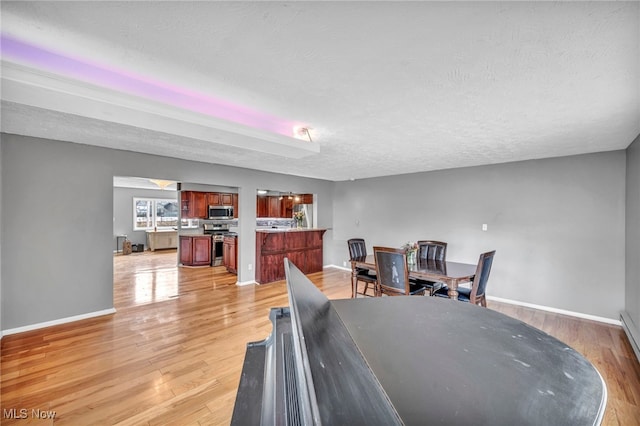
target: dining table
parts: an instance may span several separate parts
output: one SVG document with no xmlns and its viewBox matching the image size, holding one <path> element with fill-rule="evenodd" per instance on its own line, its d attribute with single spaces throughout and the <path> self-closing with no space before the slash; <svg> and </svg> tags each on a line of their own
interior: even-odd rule
<svg viewBox="0 0 640 426">
<path fill-rule="evenodd" d="M 459 284 L 473 281 L 477 269 L 477 265 L 457 262 L 418 258 L 414 263 L 408 263 L 409 277 L 419 279 L 437 282 L 442 282 L 447 285 L 449 299 L 458 300 L 458 288 Z M 351 258 L 352 270 L 352 298 L 356 298 L 357 268 L 367 269 L 375 271 L 376 267 L 374 254 L 365 256 Z"/>
</svg>

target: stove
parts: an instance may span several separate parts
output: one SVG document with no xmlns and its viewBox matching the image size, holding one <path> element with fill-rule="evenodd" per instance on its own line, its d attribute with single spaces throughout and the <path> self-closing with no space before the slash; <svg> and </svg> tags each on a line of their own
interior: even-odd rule
<svg viewBox="0 0 640 426">
<path fill-rule="evenodd" d="M 223 246 L 224 236 L 229 234 L 229 224 L 223 224 L 203 223 L 203 234 L 212 236 L 211 253 L 211 266 L 220 266 L 223 262 Z"/>
<path fill-rule="evenodd" d="M 221 235 L 228 234 L 229 232 L 229 224 L 220 224 L 208 223 L 204 223 L 203 226 L 203 233 L 206 234 L 217 235 Z"/>
</svg>

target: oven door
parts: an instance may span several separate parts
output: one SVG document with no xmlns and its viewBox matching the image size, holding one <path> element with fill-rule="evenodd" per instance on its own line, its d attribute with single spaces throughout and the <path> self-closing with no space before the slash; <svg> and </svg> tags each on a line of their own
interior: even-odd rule
<svg viewBox="0 0 640 426">
<path fill-rule="evenodd" d="M 211 266 L 221 266 L 223 262 L 223 247 L 224 235 L 214 235 L 212 238 Z"/>
</svg>

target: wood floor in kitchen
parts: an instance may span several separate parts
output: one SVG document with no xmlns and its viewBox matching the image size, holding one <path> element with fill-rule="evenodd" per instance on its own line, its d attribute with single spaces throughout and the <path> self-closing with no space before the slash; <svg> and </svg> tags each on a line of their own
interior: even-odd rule
<svg viewBox="0 0 640 426">
<path fill-rule="evenodd" d="M 65 425 L 224 425 L 230 422 L 247 342 L 262 340 L 270 334 L 269 308 L 289 305 L 284 282 L 258 286 L 236 286 L 236 277 L 222 268 L 176 268 L 176 251 L 169 251 L 114 256 L 114 296 L 115 314 L 3 337 L 1 349 L 1 393 L 2 425 L 20 424 Z M 621 327 L 489 301 L 489 307 L 533 325 L 562 340 L 580 352 L 596 366 L 606 381 L 608 392 L 608 402 L 603 425 L 640 425 L 640 367 Z M 343 270 L 329 268 L 308 277 L 331 299 L 350 297 L 350 273 Z M 34 411 L 50 417 L 55 411 L 55 419 L 37 419 Z M 27 419 L 18 419 L 24 412 Z"/>
</svg>

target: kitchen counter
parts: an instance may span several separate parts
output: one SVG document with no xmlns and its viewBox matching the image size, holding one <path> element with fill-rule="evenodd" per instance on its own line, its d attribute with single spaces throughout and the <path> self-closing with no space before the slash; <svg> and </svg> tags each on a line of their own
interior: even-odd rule
<svg viewBox="0 0 640 426">
<path fill-rule="evenodd" d="M 287 258 L 292 262 L 305 274 L 322 271 L 323 263 L 323 235 L 326 229 L 287 228 L 288 229 L 256 229 L 256 281 L 261 284 L 285 279 L 284 264 L 284 259 Z"/>
</svg>

